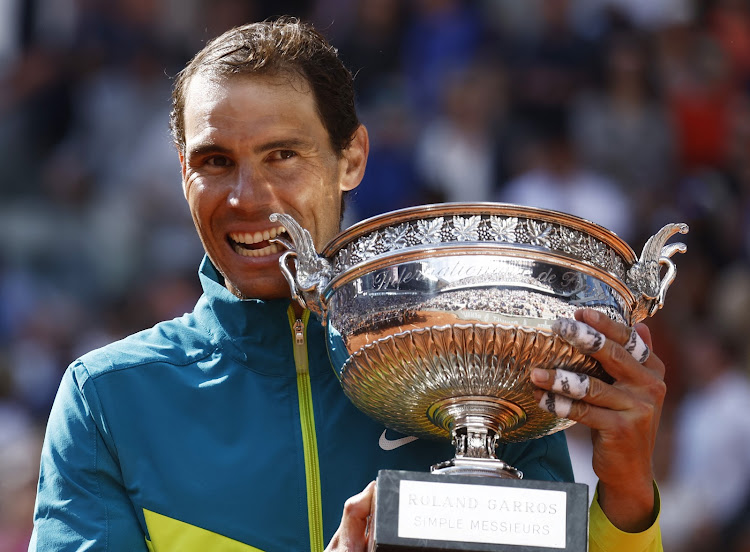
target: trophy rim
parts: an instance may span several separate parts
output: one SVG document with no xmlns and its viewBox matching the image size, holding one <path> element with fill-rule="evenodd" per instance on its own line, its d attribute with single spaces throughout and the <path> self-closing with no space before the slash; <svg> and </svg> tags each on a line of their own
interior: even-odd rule
<svg viewBox="0 0 750 552">
<path fill-rule="evenodd" d="M 559 224 L 585 233 L 605 243 L 621 255 L 626 263 L 633 264 L 637 259 L 637 254 L 627 242 L 613 231 L 599 224 L 579 216 L 564 212 L 550 209 L 497 202 L 446 202 L 412 206 L 373 216 L 358 222 L 339 233 L 324 246 L 321 254 L 327 258 L 331 258 L 341 249 L 351 242 L 362 236 L 382 228 L 417 219 L 457 215 L 493 215 L 521 217 Z"/>
<path fill-rule="evenodd" d="M 599 266 L 581 259 L 574 259 L 569 256 L 551 251 L 543 247 L 521 246 L 514 244 L 479 242 L 462 242 L 434 244 L 430 247 L 414 246 L 380 254 L 374 258 L 363 261 L 338 274 L 326 285 L 322 295 L 327 299 L 338 289 L 368 273 L 387 267 L 404 263 L 433 259 L 437 256 L 446 257 L 465 255 L 502 255 L 515 258 L 545 261 L 553 261 L 558 265 L 579 271 L 602 281 L 617 291 L 629 305 L 636 301 L 632 290 L 616 275 Z"/>
</svg>

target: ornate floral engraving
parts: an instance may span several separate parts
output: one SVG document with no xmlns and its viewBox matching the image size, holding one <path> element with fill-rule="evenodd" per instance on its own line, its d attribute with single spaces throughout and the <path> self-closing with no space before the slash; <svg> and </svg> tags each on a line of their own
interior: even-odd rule
<svg viewBox="0 0 750 552">
<path fill-rule="evenodd" d="M 592 238 L 578 231 L 562 228 L 559 231 L 561 238 L 561 248 L 568 251 L 577 256 L 583 257 L 591 247 Z"/>
<path fill-rule="evenodd" d="M 611 253 L 611 249 L 603 243 L 597 240 L 592 240 L 592 246 L 590 254 L 590 258 L 593 263 L 605 269 L 610 270 L 612 265 L 610 253 Z"/>
<path fill-rule="evenodd" d="M 527 225 L 529 234 L 530 242 L 533 245 L 550 248 L 552 245 L 552 241 L 554 229 L 552 225 L 548 223 L 545 223 L 533 220 L 528 220 Z"/>
<path fill-rule="evenodd" d="M 477 241 L 480 239 L 479 234 L 479 228 L 481 217 L 477 215 L 468 217 L 454 216 L 453 219 L 453 234 L 457 241 Z"/>
<path fill-rule="evenodd" d="M 347 247 L 349 259 L 351 264 L 356 264 L 367 259 L 361 255 L 362 251 L 359 246 L 359 241 L 348 245 Z"/>
<path fill-rule="evenodd" d="M 628 268 L 624 259 L 613 248 L 583 231 L 566 227 L 560 224 L 532 219 L 494 215 L 456 215 L 447 220 L 443 217 L 420 219 L 387 227 L 362 236 L 339 250 L 335 255 L 334 265 L 338 274 L 356 265 L 388 251 L 393 251 L 415 246 L 468 241 L 508 243 L 541 247 L 565 254 L 597 266 L 621 279 L 625 277 Z"/>
<path fill-rule="evenodd" d="M 410 227 L 408 223 L 404 223 L 394 227 L 389 227 L 385 229 L 385 239 L 391 246 L 391 248 L 395 250 L 404 248 L 409 246 L 408 234 Z"/>
<path fill-rule="evenodd" d="M 375 255 L 379 253 L 378 249 L 384 252 L 385 247 L 378 248 L 378 242 L 380 239 L 380 235 L 378 231 L 374 231 L 371 235 L 365 236 L 362 242 L 362 252 L 365 257 L 370 257 Z"/>
<path fill-rule="evenodd" d="M 444 220 L 443 217 L 432 219 L 422 219 L 417 221 L 417 230 L 424 244 L 436 244 L 441 242 L 441 232 Z"/>
<path fill-rule="evenodd" d="M 515 233 L 519 222 L 517 217 L 507 217 L 489 216 L 488 232 L 492 240 L 502 242 L 513 243 L 517 241 Z"/>
</svg>

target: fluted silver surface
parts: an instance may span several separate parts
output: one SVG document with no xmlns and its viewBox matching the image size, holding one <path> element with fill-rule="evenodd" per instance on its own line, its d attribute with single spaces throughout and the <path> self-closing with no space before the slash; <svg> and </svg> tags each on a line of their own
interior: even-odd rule
<svg viewBox="0 0 750 552">
<path fill-rule="evenodd" d="M 455 415 L 445 412 L 449 406 L 464 404 L 474 412 L 489 407 L 488 415 L 495 418 L 503 441 L 520 441 L 545 435 L 568 426 L 570 422 L 540 410 L 533 398 L 534 386 L 529 382 L 528 371 L 533 366 L 565 366 L 576 371 L 606 377 L 595 362 L 579 353 L 551 332 L 497 324 L 455 324 L 436 327 L 420 328 L 391 335 L 365 345 L 351 356 L 341 372 L 342 383 L 350 399 L 363 411 L 388 426 L 409 435 L 450 438 Z"/>
</svg>

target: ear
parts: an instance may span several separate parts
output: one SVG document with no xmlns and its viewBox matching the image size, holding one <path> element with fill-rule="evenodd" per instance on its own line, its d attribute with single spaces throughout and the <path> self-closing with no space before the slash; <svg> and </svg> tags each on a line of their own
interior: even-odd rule
<svg viewBox="0 0 750 552">
<path fill-rule="evenodd" d="M 186 168 L 185 156 L 184 149 L 180 148 L 178 151 L 179 159 L 181 168 L 182 186 L 183 190 L 183 194 L 187 199 L 185 182 Z"/>
<path fill-rule="evenodd" d="M 360 125 L 355 132 L 352 140 L 346 149 L 342 153 L 344 165 L 343 171 L 340 182 L 340 191 L 348 191 L 354 189 L 359 185 L 364 175 L 367 159 L 369 152 L 369 138 L 367 130 L 364 125 Z"/>
</svg>

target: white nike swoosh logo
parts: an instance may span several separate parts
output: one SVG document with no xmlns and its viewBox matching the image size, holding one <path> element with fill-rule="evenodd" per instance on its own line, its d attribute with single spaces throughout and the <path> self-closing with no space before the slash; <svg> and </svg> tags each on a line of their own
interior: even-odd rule
<svg viewBox="0 0 750 552">
<path fill-rule="evenodd" d="M 390 451 L 407 444 L 419 439 L 414 436 L 408 436 L 392 440 L 387 438 L 386 433 L 387 430 L 384 430 L 379 439 L 379 444 L 380 448 L 386 451 Z"/>
</svg>

